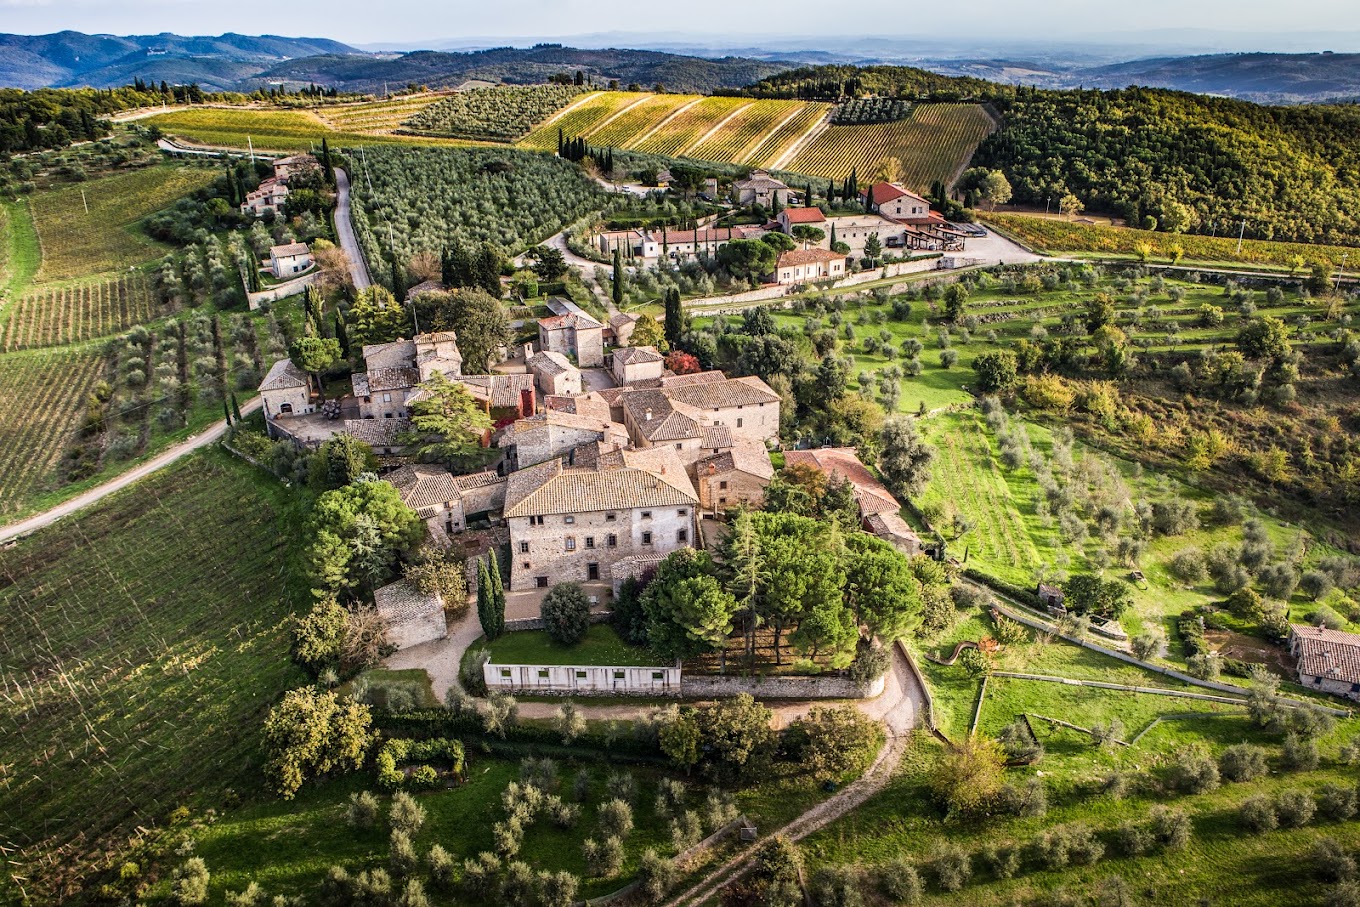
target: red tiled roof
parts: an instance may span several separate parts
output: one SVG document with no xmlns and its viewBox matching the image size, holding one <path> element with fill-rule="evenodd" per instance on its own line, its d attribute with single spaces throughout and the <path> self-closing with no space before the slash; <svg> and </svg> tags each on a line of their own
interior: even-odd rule
<svg viewBox="0 0 1360 907">
<path fill-rule="evenodd" d="M 829 250 L 819 249 L 790 250 L 781 254 L 778 260 L 778 267 L 782 268 L 806 265 L 821 262 L 828 262 L 845 259 L 845 255 Z"/>
<path fill-rule="evenodd" d="M 826 218 L 820 209 L 815 207 L 803 207 L 799 208 L 788 208 L 783 212 L 788 223 L 793 224 L 808 224 L 825 222 Z"/>
<path fill-rule="evenodd" d="M 904 197 L 909 197 L 920 202 L 928 207 L 929 202 L 925 199 L 898 184 L 886 182 L 880 182 L 872 186 L 867 190 L 873 205 L 877 206 Z"/>
</svg>

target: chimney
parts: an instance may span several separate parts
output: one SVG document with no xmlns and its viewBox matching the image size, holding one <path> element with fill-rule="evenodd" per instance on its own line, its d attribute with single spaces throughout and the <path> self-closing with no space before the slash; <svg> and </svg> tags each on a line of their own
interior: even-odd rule
<svg viewBox="0 0 1360 907">
<path fill-rule="evenodd" d="M 645 411 L 645 421 L 651 421 L 653 416 L 651 409 L 650 408 Z"/>
</svg>

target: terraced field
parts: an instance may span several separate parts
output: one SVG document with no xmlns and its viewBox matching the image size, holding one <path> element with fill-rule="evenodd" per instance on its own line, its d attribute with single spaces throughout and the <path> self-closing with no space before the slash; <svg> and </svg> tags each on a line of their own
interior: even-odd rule
<svg viewBox="0 0 1360 907">
<path fill-rule="evenodd" d="M 373 133 L 390 133 L 412 116 L 442 99 L 447 94 L 437 93 L 424 93 L 409 96 L 362 103 L 320 107 L 315 111 L 320 120 L 338 132 Z"/>
<path fill-rule="evenodd" d="M 173 201 L 209 183 L 219 172 L 213 163 L 160 166 L 118 173 L 112 176 L 33 195 L 30 203 L 41 246 L 42 263 L 38 273 L 38 280 L 57 280 L 92 275 L 143 263 L 157 256 L 163 248 L 134 228 L 138 220 L 169 205 Z"/>
<path fill-rule="evenodd" d="M 67 438 L 79 425 L 87 398 L 102 370 L 103 360 L 96 352 L 36 351 L 0 356 L 0 477 L 0 520 L 16 512 L 46 485 L 65 449 Z"/>
<path fill-rule="evenodd" d="M 991 117 L 979 104 L 917 104 L 909 119 L 886 123 L 829 126 L 795 155 L 785 168 L 800 173 L 839 180 L 855 169 L 861 178 L 871 177 L 886 160 L 895 159 L 901 163 L 903 183 L 922 192 L 937 180 L 950 182 L 971 158 L 978 145 L 996 126 Z"/>
<path fill-rule="evenodd" d="M 4 320 L 0 324 L 0 351 L 7 352 L 32 348 L 64 345 L 108 336 L 157 317 L 159 308 L 145 275 L 138 273 L 82 285 L 36 290 L 20 298 L 6 309 Z"/>
</svg>

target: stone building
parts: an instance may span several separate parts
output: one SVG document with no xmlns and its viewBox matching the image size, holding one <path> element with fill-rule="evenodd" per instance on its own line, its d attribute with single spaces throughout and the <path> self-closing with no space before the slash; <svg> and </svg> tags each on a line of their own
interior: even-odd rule
<svg viewBox="0 0 1360 907">
<path fill-rule="evenodd" d="M 309 270 L 314 265 L 314 258 L 308 244 L 299 242 L 271 247 L 268 268 L 274 277 L 281 280 L 295 276 Z"/>
<path fill-rule="evenodd" d="M 399 651 L 423 643 L 446 638 L 447 632 L 444 601 L 438 593 L 425 594 L 402 580 L 374 590 L 376 608 L 386 627 L 388 639 Z"/>
<path fill-rule="evenodd" d="M 268 423 L 280 417 L 312 413 L 315 409 L 311 387 L 311 378 L 289 359 L 280 359 L 273 364 L 259 387 L 263 409 Z"/>
<path fill-rule="evenodd" d="M 846 256 L 826 249 L 812 248 L 810 249 L 797 249 L 781 253 L 778 258 L 774 274 L 775 282 L 782 285 L 789 285 L 820 280 L 835 280 L 846 276 Z"/>
<path fill-rule="evenodd" d="M 802 207 L 798 208 L 786 208 L 779 213 L 775 219 L 782 233 L 792 236 L 795 226 L 808 226 L 820 229 L 825 229 L 827 225 L 827 219 L 821 210 L 816 207 Z"/>
<path fill-rule="evenodd" d="M 1360 635 L 1319 627 L 1291 624 L 1287 643 L 1291 656 L 1296 659 L 1298 682 L 1307 688 L 1354 700 L 1360 700 Z"/>
<path fill-rule="evenodd" d="M 564 581 L 595 582 L 611 579 L 614 564 L 634 555 L 664 555 L 692 544 L 698 499 L 690 479 L 673 451 L 662 449 L 653 451 L 616 451 L 603 455 L 590 467 L 569 466 L 559 458 L 510 474 L 507 485 L 504 515 L 511 535 L 511 571 L 509 588 L 514 591 L 553 586 Z"/>
<path fill-rule="evenodd" d="M 605 341 L 608 345 L 620 347 L 630 345 L 633 333 L 640 318 L 639 314 L 619 312 L 609 319 L 608 327 L 605 333 Z"/>
<path fill-rule="evenodd" d="M 627 385 L 642 381 L 661 378 L 665 370 L 664 358 L 655 348 L 648 346 L 640 347 L 624 347 L 615 350 L 613 356 L 613 376 L 618 385 Z"/>
<path fill-rule="evenodd" d="M 851 484 L 864 529 L 888 542 L 908 556 L 916 556 L 922 549 L 920 538 L 901 516 L 901 504 L 863 464 L 854 448 L 822 448 L 813 450 L 791 450 L 785 452 L 786 466 L 804 465 L 825 473 L 829 477 L 837 477 Z"/>
<path fill-rule="evenodd" d="M 757 441 L 742 438 L 734 440 L 730 449 L 696 461 L 693 467 L 694 478 L 702 511 L 718 515 L 733 507 L 745 504 L 756 509 L 762 504 L 765 489 L 775 472 L 765 445 Z"/>
<path fill-rule="evenodd" d="M 759 205 L 770 208 L 774 203 L 787 204 L 792 193 L 790 187 L 780 180 L 771 176 L 767 170 L 757 168 L 747 177 L 733 181 L 732 186 L 733 201 L 740 206 Z"/>
<path fill-rule="evenodd" d="M 535 378 L 540 393 L 545 396 L 551 395 L 566 396 L 576 395 L 582 392 L 581 373 L 563 354 L 549 351 L 537 353 L 528 358 L 526 365 Z"/>
<path fill-rule="evenodd" d="M 570 300 L 554 297 L 548 303 L 549 308 L 554 314 L 538 321 L 540 351 L 558 353 L 574 359 L 579 368 L 594 368 L 602 365 L 604 360 L 604 325 Z"/>
<path fill-rule="evenodd" d="M 567 456 L 572 450 L 582 445 L 600 441 L 612 449 L 628 446 L 629 438 L 626 427 L 607 419 L 552 410 L 518 420 L 506 426 L 495 436 L 495 444 L 505 454 L 508 470 L 523 469 L 559 457 Z"/>
<path fill-rule="evenodd" d="M 483 516 L 495 520 L 504 507 L 506 479 L 492 470 L 465 475 L 454 475 L 446 467 L 430 464 L 415 464 L 401 467 L 384 478 L 397 489 L 403 502 L 417 512 L 435 537 L 460 533 L 467 528 L 469 518 Z"/>
</svg>

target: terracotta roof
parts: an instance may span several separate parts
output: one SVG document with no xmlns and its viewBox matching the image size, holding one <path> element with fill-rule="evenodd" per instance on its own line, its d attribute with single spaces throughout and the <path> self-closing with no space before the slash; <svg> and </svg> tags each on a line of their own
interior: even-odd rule
<svg viewBox="0 0 1360 907">
<path fill-rule="evenodd" d="M 680 506 L 695 503 L 697 498 L 683 468 L 671 450 L 667 449 L 654 454 L 650 451 L 622 452 L 623 466 L 606 466 L 603 458 L 595 468 L 566 467 L 561 459 L 552 460 L 511 474 L 508 479 L 504 516 L 508 518 L 539 515 L 634 509 L 639 507 Z"/>
<path fill-rule="evenodd" d="M 658 387 L 669 388 L 695 384 L 721 382 L 728 380 L 726 374 L 719 370 L 711 370 L 682 375 L 669 375 L 661 377 Z"/>
<path fill-rule="evenodd" d="M 872 186 L 867 190 L 872 204 L 877 206 L 904 197 L 908 197 L 928 207 L 928 200 L 898 184 L 886 182 L 880 182 Z"/>
<path fill-rule="evenodd" d="M 799 249 L 784 252 L 779 256 L 777 267 L 781 268 L 792 267 L 839 260 L 843 262 L 847 256 L 830 250 L 822 249 Z"/>
<path fill-rule="evenodd" d="M 869 526 L 873 534 L 887 541 L 901 540 L 918 549 L 920 545 L 920 539 L 916 532 L 901 518 L 900 514 L 891 512 L 882 512 L 868 514 L 864 519 L 865 523 Z"/>
<path fill-rule="evenodd" d="M 420 620 L 444 611 L 444 603 L 442 598 L 437 592 L 428 594 L 421 592 L 404 580 L 374 590 L 375 603 L 379 614 L 388 625 L 398 625 Z"/>
<path fill-rule="evenodd" d="M 781 398 L 762 380 L 754 375 L 715 381 L 710 381 L 669 385 L 664 388 L 664 392 L 670 399 L 699 408 L 708 409 L 752 405 L 763 403 L 779 402 Z"/>
<path fill-rule="evenodd" d="M 711 456 L 698 461 L 695 467 L 697 476 L 721 474 L 725 472 L 740 471 L 767 480 L 773 477 L 774 469 L 764 445 L 747 439 L 738 439 L 731 449 Z"/>
<path fill-rule="evenodd" d="M 368 380 L 368 373 L 352 373 L 351 380 L 354 396 L 359 397 L 369 396 L 371 392 Z"/>
<path fill-rule="evenodd" d="M 308 376 L 289 359 L 285 358 L 275 362 L 259 386 L 259 391 L 288 389 L 308 386 Z"/>
<path fill-rule="evenodd" d="M 809 224 L 825 222 L 826 218 L 822 211 L 816 207 L 802 207 L 798 208 L 788 208 L 784 210 L 783 215 L 789 224 Z"/>
<path fill-rule="evenodd" d="M 626 427 L 606 419 L 602 420 L 588 415 L 579 415 L 561 411 L 550 410 L 546 412 L 512 422 L 501 430 L 499 438 L 514 443 L 523 443 L 523 439 L 534 434 L 545 431 L 553 427 L 596 433 L 605 438 L 611 435 L 626 441 L 627 437 Z"/>
<path fill-rule="evenodd" d="M 457 338 L 456 332 L 450 330 L 445 331 L 416 334 L 412 341 L 416 344 L 436 344 L 446 342 L 456 342 Z M 431 283 L 434 281 L 429 281 L 426 283 Z"/>
<path fill-rule="evenodd" d="M 714 450 L 730 448 L 733 442 L 731 431 L 727 426 L 713 425 L 701 428 L 701 445 L 702 449 Z"/>
<path fill-rule="evenodd" d="M 344 421 L 344 432 L 375 447 L 389 447 L 396 446 L 396 436 L 410 426 L 408 420 L 402 419 L 349 419 Z"/>
<path fill-rule="evenodd" d="M 788 189 L 787 184 L 773 177 L 765 169 L 757 169 L 751 173 L 749 177 L 734 181 L 733 186 L 738 189 L 753 189 L 757 190 L 766 189 Z"/>
<path fill-rule="evenodd" d="M 606 422 L 611 420 L 611 407 L 609 401 L 599 392 L 590 392 L 585 394 L 573 396 L 555 395 L 545 396 L 543 400 L 546 410 L 588 416 Z"/>
<path fill-rule="evenodd" d="M 496 484 L 506 480 L 493 471 L 456 476 L 443 466 L 424 464 L 415 464 L 402 467 L 387 475 L 384 479 L 397 488 L 404 503 L 415 509 L 445 504 L 460 499 L 464 491 Z"/>
<path fill-rule="evenodd" d="M 615 350 L 613 355 L 615 365 L 625 364 L 645 363 L 665 361 L 663 356 L 655 348 L 648 346 L 640 347 L 625 347 Z"/>
<path fill-rule="evenodd" d="M 533 389 L 534 379 L 533 374 L 496 374 L 486 375 L 463 376 L 455 380 L 466 386 L 474 398 L 489 402 L 492 408 L 505 408 L 518 407 L 520 403 L 520 391 Z"/>
<path fill-rule="evenodd" d="M 838 475 L 853 485 L 856 500 L 863 518 L 874 513 L 897 513 L 902 505 L 862 463 L 853 448 L 825 448 L 812 450 L 792 450 L 785 453 L 786 466 L 801 465 L 811 466 L 829 475 Z"/>
<path fill-rule="evenodd" d="M 549 351 L 537 353 L 528 360 L 526 364 L 531 370 L 549 375 L 557 375 L 566 374 L 577 370 L 567 357 L 558 352 Z"/>
<path fill-rule="evenodd" d="M 640 434 L 649 441 L 673 441 L 700 437 L 702 430 L 698 420 L 676 408 L 667 394 L 659 390 L 643 390 L 630 392 L 622 397 L 622 403 Z"/>
<path fill-rule="evenodd" d="M 370 370 L 367 374 L 367 382 L 371 393 L 375 393 L 396 390 L 403 390 L 414 387 L 420 383 L 420 372 L 414 368 L 402 367 L 400 368 L 380 368 Z"/>
<path fill-rule="evenodd" d="M 306 254 L 310 251 L 307 243 L 296 242 L 291 244 L 278 245 L 271 247 L 270 251 L 271 257 L 285 257 Z"/>
<path fill-rule="evenodd" d="M 717 243 L 725 243 L 735 239 L 748 239 L 757 238 L 767 232 L 764 228 L 752 226 L 737 226 L 726 228 L 706 228 L 686 230 L 669 230 L 661 231 L 653 237 L 654 241 L 668 246 L 675 245 Z"/>
<path fill-rule="evenodd" d="M 616 329 L 629 324 L 634 324 L 640 319 L 640 315 L 620 312 L 612 316 L 609 320 L 610 326 Z"/>
<path fill-rule="evenodd" d="M 1316 677 L 1346 683 L 1360 683 L 1360 635 L 1319 627 L 1291 624 L 1292 648 L 1298 660 L 1298 672 L 1300 676 Z"/>
</svg>

